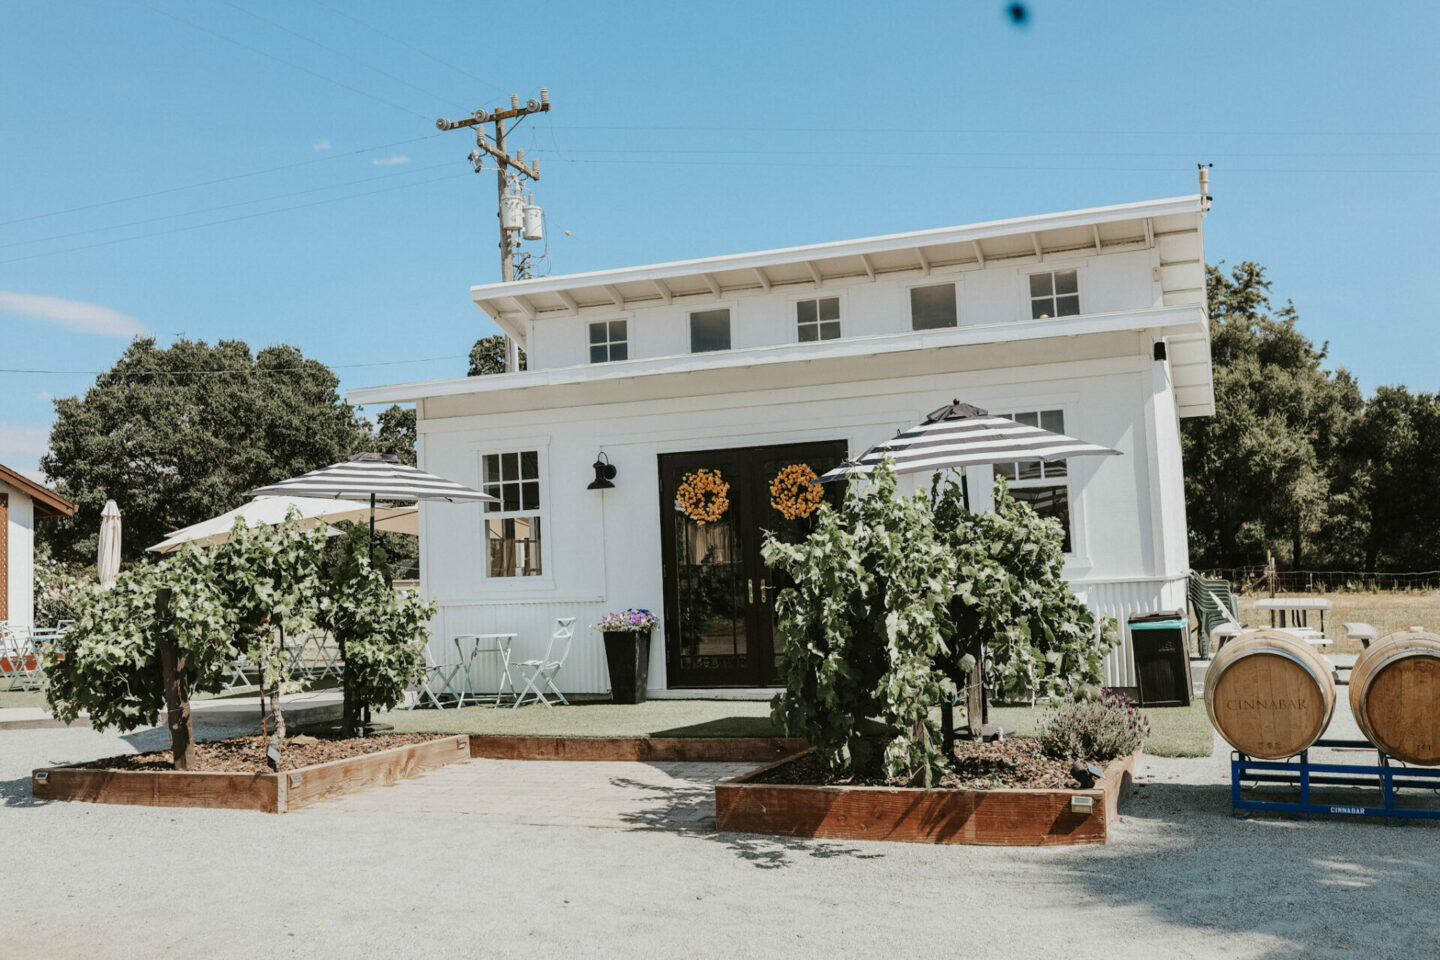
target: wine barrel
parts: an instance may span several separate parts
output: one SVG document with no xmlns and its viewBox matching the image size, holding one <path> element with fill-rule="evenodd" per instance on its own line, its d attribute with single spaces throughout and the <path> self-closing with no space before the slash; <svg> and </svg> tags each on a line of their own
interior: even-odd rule
<svg viewBox="0 0 1440 960">
<path fill-rule="evenodd" d="M 1385 753 L 1409 763 L 1428 766 L 1440 765 L 1440 636 L 1413 629 L 1391 634 L 1374 643 L 1360 655 L 1351 674 L 1349 694 L 1351 708 L 1360 729 L 1367 739 Z"/>
<path fill-rule="evenodd" d="M 1335 689 L 1331 667 L 1308 643 L 1283 630 L 1265 629 L 1246 632 L 1225 644 L 1214 657 L 1205 680 L 1206 709 L 1215 728 L 1227 742 L 1242 753 L 1257 759 L 1281 759 L 1301 753 L 1319 738 L 1329 723 L 1335 704 Z"/>
</svg>

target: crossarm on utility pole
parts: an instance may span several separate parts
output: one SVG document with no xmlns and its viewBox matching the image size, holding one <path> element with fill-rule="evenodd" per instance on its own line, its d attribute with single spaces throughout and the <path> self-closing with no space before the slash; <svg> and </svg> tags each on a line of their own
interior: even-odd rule
<svg viewBox="0 0 1440 960">
<path fill-rule="evenodd" d="M 518 96 L 512 96 L 510 109 L 497 108 L 493 111 L 477 110 L 471 117 L 455 122 L 440 117 L 436 122 L 437 129 L 445 131 L 468 127 L 476 127 L 476 147 L 497 161 L 498 194 L 502 280 L 507 283 L 515 280 L 515 254 L 516 239 L 505 226 L 502 214 L 509 184 L 508 179 L 511 170 L 528 179 L 538 181 L 540 177 L 538 161 L 531 165 L 524 164 L 522 149 L 515 158 L 506 151 L 506 121 L 525 117 L 533 113 L 549 112 L 551 108 L 548 89 L 541 88 L 539 100 L 530 100 L 521 106 Z M 505 338 L 505 371 L 514 372 L 518 367 L 518 356 L 515 341 L 507 334 Z M 484 127 L 487 122 L 494 125 L 493 144 L 487 140 Z M 477 172 L 481 169 L 477 154 L 472 154 Z"/>
</svg>

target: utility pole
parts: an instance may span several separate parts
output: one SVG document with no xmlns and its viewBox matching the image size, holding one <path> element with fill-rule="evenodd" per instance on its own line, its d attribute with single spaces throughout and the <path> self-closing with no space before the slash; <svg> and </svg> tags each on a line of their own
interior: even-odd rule
<svg viewBox="0 0 1440 960">
<path fill-rule="evenodd" d="M 506 149 L 506 121 L 522 119 L 530 114 L 548 112 L 551 107 L 548 89 L 542 87 L 539 100 L 531 99 L 522 105 L 517 95 L 512 94 L 510 109 L 477 110 L 467 119 L 453 122 L 441 117 L 436 122 L 437 129 L 445 131 L 466 127 L 475 127 L 477 149 L 468 156 L 478 174 L 483 168 L 483 161 L 487 155 L 497 162 L 497 193 L 502 279 L 506 283 L 516 279 L 515 253 L 519 243 L 524 215 L 524 202 L 518 190 L 521 177 L 537 182 L 540 178 L 538 159 L 527 167 L 523 149 L 511 158 Z M 505 370 L 512 373 L 519 367 L 515 342 L 506 334 L 505 341 Z M 494 125 L 493 135 L 487 140 L 485 126 L 488 122 Z"/>
</svg>

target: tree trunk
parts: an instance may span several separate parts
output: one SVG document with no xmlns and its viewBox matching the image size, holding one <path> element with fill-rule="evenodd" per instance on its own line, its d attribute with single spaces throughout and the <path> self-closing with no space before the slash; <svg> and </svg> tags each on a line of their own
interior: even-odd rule
<svg viewBox="0 0 1440 960">
<path fill-rule="evenodd" d="M 278 754 L 281 750 L 286 732 L 285 721 L 281 707 L 281 688 L 282 680 L 281 673 L 284 669 L 285 664 L 284 655 L 284 632 L 283 625 L 280 629 L 280 653 L 275 680 L 270 688 L 269 699 L 269 707 L 274 723 L 274 731 L 270 738 L 270 746 Z"/>
<path fill-rule="evenodd" d="M 984 673 L 984 661 L 985 645 L 982 639 L 977 638 L 972 640 L 968 652 L 974 659 L 974 666 L 971 670 L 966 688 L 967 727 L 969 736 L 976 740 L 982 739 L 985 716 Z"/>
<path fill-rule="evenodd" d="M 286 725 L 280 701 L 280 683 L 278 679 L 271 689 L 270 698 L 270 711 L 274 720 L 274 732 L 270 738 L 270 745 L 279 751 L 283 744 L 283 740 L 286 735 Z"/>
<path fill-rule="evenodd" d="M 954 728 L 953 703 L 947 698 L 941 702 L 941 728 L 942 752 L 948 763 L 953 756 L 955 737 Z"/>
<path fill-rule="evenodd" d="M 162 678 L 174 767 L 178 770 L 190 770 L 196 759 L 190 707 L 185 680 L 185 659 L 174 642 L 163 638 L 159 646 L 162 669 Z"/>
<path fill-rule="evenodd" d="M 342 637 L 339 641 L 339 646 L 342 663 L 342 700 L 343 704 L 342 723 L 342 737 L 352 738 L 358 735 L 355 711 L 355 706 L 351 693 L 351 667 L 349 659 L 346 653 L 346 643 Z"/>
</svg>

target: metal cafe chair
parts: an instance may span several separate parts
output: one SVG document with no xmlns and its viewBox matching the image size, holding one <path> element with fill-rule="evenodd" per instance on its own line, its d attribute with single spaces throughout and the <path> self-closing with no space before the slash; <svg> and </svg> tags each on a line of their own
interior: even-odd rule
<svg viewBox="0 0 1440 960">
<path fill-rule="evenodd" d="M 568 705 L 568 701 L 553 680 L 563 667 L 573 643 L 575 617 L 557 618 L 555 627 L 543 658 L 521 661 L 514 664 L 524 678 L 524 685 L 513 706 L 517 708 L 524 703 L 527 695 L 532 695 L 534 699 L 550 707 L 554 705 L 546 695 L 546 690 L 550 691 L 560 703 Z M 558 658 L 552 658 L 557 643 L 563 644 Z"/>
</svg>

